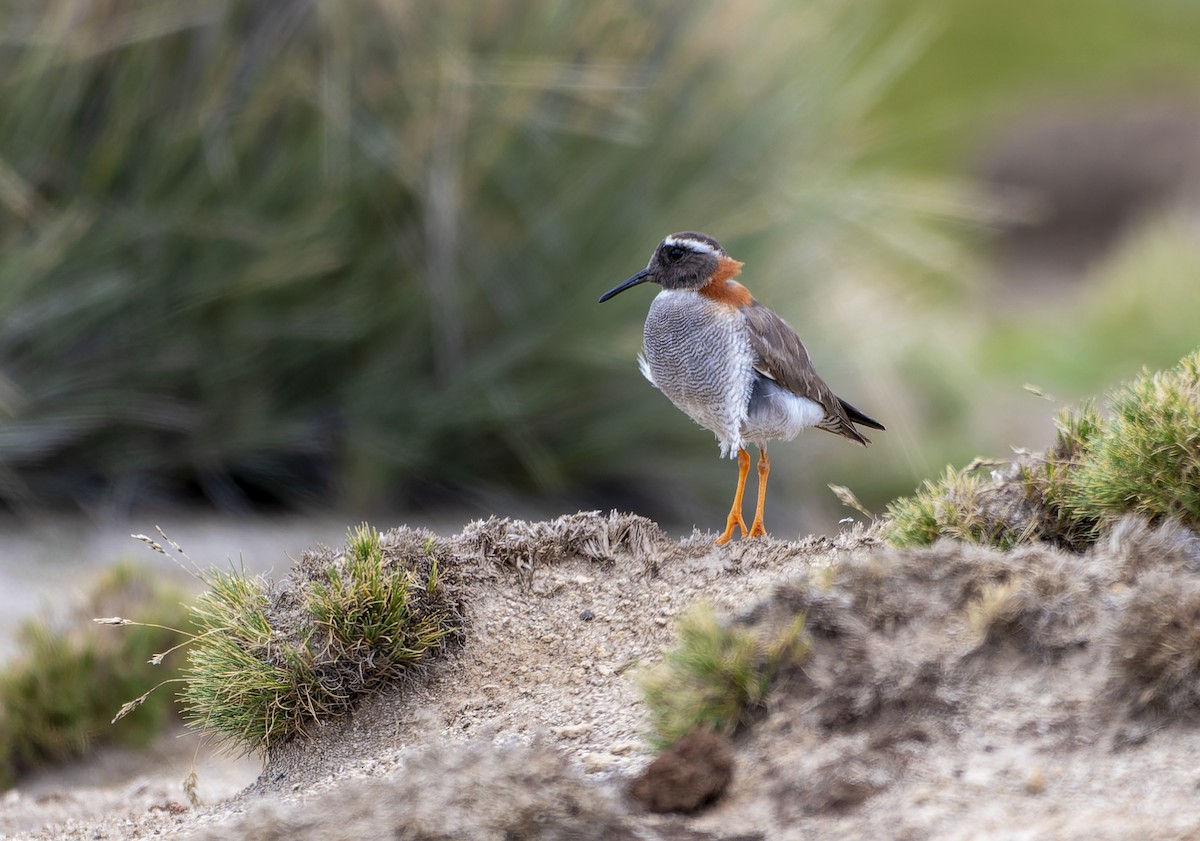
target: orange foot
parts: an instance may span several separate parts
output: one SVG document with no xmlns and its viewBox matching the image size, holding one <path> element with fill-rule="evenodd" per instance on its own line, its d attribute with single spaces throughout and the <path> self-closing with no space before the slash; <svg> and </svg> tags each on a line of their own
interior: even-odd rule
<svg viewBox="0 0 1200 841">
<path fill-rule="evenodd" d="M 742 538 L 747 536 L 747 528 L 740 511 L 731 511 L 727 521 L 726 531 L 714 542 L 718 545 L 723 545 L 730 541 L 733 535 L 735 527 L 740 528 Z"/>
</svg>

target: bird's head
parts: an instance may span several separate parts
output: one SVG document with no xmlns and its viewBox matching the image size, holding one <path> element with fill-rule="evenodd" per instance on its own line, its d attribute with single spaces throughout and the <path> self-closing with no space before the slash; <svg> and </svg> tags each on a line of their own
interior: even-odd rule
<svg viewBox="0 0 1200 841">
<path fill-rule="evenodd" d="M 599 300 L 603 302 L 634 286 L 648 281 L 658 283 L 666 290 L 697 290 L 717 277 L 727 279 L 736 275 L 742 264 L 728 256 L 717 241 L 705 234 L 696 232 L 680 232 L 666 237 L 656 248 L 646 268 L 603 295 Z"/>
</svg>

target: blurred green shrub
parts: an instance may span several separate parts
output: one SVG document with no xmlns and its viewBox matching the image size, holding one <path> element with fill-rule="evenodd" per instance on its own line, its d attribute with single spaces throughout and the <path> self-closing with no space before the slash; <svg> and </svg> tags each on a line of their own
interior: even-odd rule
<svg viewBox="0 0 1200 841">
<path fill-rule="evenodd" d="M 19 655 L 0 669 L 0 787 L 11 785 L 20 774 L 54 763 L 82 756 L 98 746 L 109 744 L 146 745 L 174 719 L 173 697 L 167 692 L 156 693 L 119 727 L 111 726 L 114 711 L 131 696 L 144 692 L 148 682 L 176 678 L 183 658 L 177 654 L 167 656 L 158 670 L 151 669 L 146 662 L 179 642 L 181 636 L 168 628 L 181 628 L 186 622 L 183 591 L 140 568 L 125 563 L 103 573 L 83 601 L 61 617 L 26 621 L 17 641 Z M 135 615 L 146 622 L 120 631 L 95 626 L 93 616 Z"/>
<path fill-rule="evenodd" d="M 880 48 L 868 3 L 762 0 L 733 5 L 675 0 L 637 5 L 499 0 L 483 4 L 224 0 L 210 3 L 51 1 L 0 6 L 0 413 L 0 500 L 12 506 L 110 496 L 129 503 L 162 494 L 198 495 L 229 509 L 255 502 L 403 501 L 461 492 L 635 489 L 646 474 L 690 478 L 679 456 L 708 439 L 683 437 L 676 412 L 638 381 L 632 358 L 646 301 L 631 298 L 600 311 L 596 295 L 638 268 L 662 234 L 683 228 L 709 229 L 740 255 L 753 254 L 767 229 L 787 229 L 792 266 L 852 248 L 859 261 L 871 242 L 904 251 L 890 223 L 912 227 L 914 207 L 875 201 L 894 185 L 855 174 L 864 115 L 920 47 L 921 31 L 898 31 Z M 946 210 L 925 194 L 926 212 Z"/>
<path fill-rule="evenodd" d="M 804 629 L 805 617 L 801 613 L 788 626 L 766 631 L 720 622 L 710 605 L 700 603 L 679 620 L 679 643 L 665 653 L 663 661 L 639 674 L 638 680 L 651 720 L 650 740 L 658 750 L 669 746 L 697 727 L 732 735 L 755 714 L 765 708 L 779 669 L 803 662 L 810 647 Z"/>
</svg>

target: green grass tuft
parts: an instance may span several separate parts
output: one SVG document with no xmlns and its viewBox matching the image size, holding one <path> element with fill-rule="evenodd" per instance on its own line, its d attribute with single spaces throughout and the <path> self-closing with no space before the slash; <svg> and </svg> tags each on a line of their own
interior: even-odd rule
<svg viewBox="0 0 1200 841">
<path fill-rule="evenodd" d="M 170 697 L 161 693 L 140 703 L 123 727 L 111 727 L 113 712 L 122 701 L 144 690 L 149 678 L 170 680 L 177 676 L 182 657 L 167 657 L 157 672 L 146 664 L 179 640 L 180 634 L 172 629 L 185 625 L 184 592 L 132 565 L 123 563 L 103 573 L 83 601 L 66 616 L 51 620 L 35 619 L 25 622 L 18 639 L 19 655 L 0 672 L 0 787 L 9 785 L 25 772 L 84 755 L 104 743 L 143 746 L 163 731 L 173 715 Z M 91 619 L 100 614 L 140 615 L 148 621 L 120 632 L 96 626 Z"/>
<path fill-rule="evenodd" d="M 1077 551 L 1093 543 L 1121 516 L 1135 512 L 1154 522 L 1172 518 L 1192 527 L 1200 527 L 1200 354 L 1197 350 L 1168 372 L 1147 371 L 1115 392 L 1110 400 L 1111 416 L 1102 416 L 1091 401 L 1059 415 L 1057 443 L 1043 455 L 1023 455 L 1005 471 L 993 474 L 991 480 L 949 468 L 942 480 L 926 483 L 915 495 L 891 502 L 883 528 L 883 537 L 896 546 L 921 546 L 945 536 L 1005 548 L 1021 543 L 1044 541 Z"/>
<path fill-rule="evenodd" d="M 1057 432 L 1055 445 L 1040 458 L 1028 458 L 1019 464 L 1018 470 L 1029 497 L 1039 502 L 1040 521 L 1034 538 L 1080 552 L 1095 540 L 1098 533 L 1096 520 L 1074 509 L 1071 503 L 1078 468 L 1088 461 L 1094 443 L 1104 430 L 1104 421 L 1090 400 L 1073 409 L 1063 410 L 1056 420 Z"/>
<path fill-rule="evenodd" d="M 1174 517 L 1191 526 L 1200 526 L 1200 351 L 1182 360 L 1173 370 L 1155 373 L 1145 370 L 1141 376 L 1116 392 L 1111 402 L 1114 415 L 1103 434 L 1097 436 L 1069 485 L 1064 505 L 1078 517 L 1092 519 L 1103 525 L 1128 512 L 1143 514 L 1153 521 Z"/>
<path fill-rule="evenodd" d="M 352 659 L 362 659 L 376 652 L 384 656 L 383 667 L 397 673 L 421 658 L 426 651 L 436 648 L 444 638 L 457 629 L 444 623 L 442 614 L 423 602 L 437 599 L 439 581 L 437 558 L 430 553 L 428 568 L 419 575 L 410 570 L 399 579 L 385 567 L 378 532 L 364 525 L 351 535 L 347 550 L 345 570 L 329 569 L 328 584 L 315 583 L 311 591 L 308 609 L 318 629 L 334 639 Z"/>
<path fill-rule="evenodd" d="M 267 615 L 268 596 L 263 582 L 240 573 L 215 571 L 204 574 L 210 590 L 198 597 L 190 609 L 198 633 L 190 649 L 184 687 L 180 694 L 186 717 L 220 738 L 242 743 L 249 749 L 278 741 L 295 728 L 295 721 L 319 705 L 303 694 L 307 686 L 292 670 L 303 661 L 296 646 L 283 642 L 272 646 L 272 631 Z"/>
<path fill-rule="evenodd" d="M 308 725 L 348 711 L 359 697 L 389 683 L 404 679 L 459 637 L 463 621 L 445 576 L 445 559 L 435 538 L 426 537 L 418 544 L 387 543 L 376 530 L 364 525 L 350 533 L 345 553 L 337 556 L 307 556 L 290 578 L 277 587 L 239 572 L 206 573 L 209 589 L 191 606 L 196 633 L 189 652 L 181 697 L 188 722 L 243 751 L 267 749 L 303 732 Z"/>
<path fill-rule="evenodd" d="M 959 472 L 948 466 L 945 474 L 935 482 L 927 480 L 914 496 L 898 499 L 888 506 L 889 519 L 885 523 L 885 535 L 890 542 L 899 547 L 927 545 L 942 537 L 946 537 L 1007 548 L 1026 541 L 1030 532 L 1028 498 L 1019 488 L 994 476 L 990 479 L 969 468 Z"/>
<path fill-rule="evenodd" d="M 753 711 L 764 706 L 776 674 L 782 665 L 803 660 L 809 646 L 804 636 L 804 616 L 800 616 L 789 626 L 766 638 L 745 627 L 721 625 L 709 605 L 699 605 L 679 620 L 679 645 L 666 654 L 663 663 L 644 672 L 638 679 L 650 712 L 653 731 L 651 738 L 656 747 L 665 748 L 696 728 L 704 728 L 727 734 L 734 733 Z"/>
</svg>

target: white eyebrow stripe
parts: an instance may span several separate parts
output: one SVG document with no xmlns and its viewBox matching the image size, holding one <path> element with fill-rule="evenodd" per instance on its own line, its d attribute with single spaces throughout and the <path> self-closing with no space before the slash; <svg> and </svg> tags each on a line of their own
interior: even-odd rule
<svg viewBox="0 0 1200 841">
<path fill-rule="evenodd" d="M 664 244 L 671 246 L 680 246 L 689 248 L 692 250 L 707 253 L 714 256 L 722 256 L 720 252 L 707 243 L 689 238 L 684 238 L 680 239 L 673 236 L 669 236 L 664 240 Z"/>
</svg>

